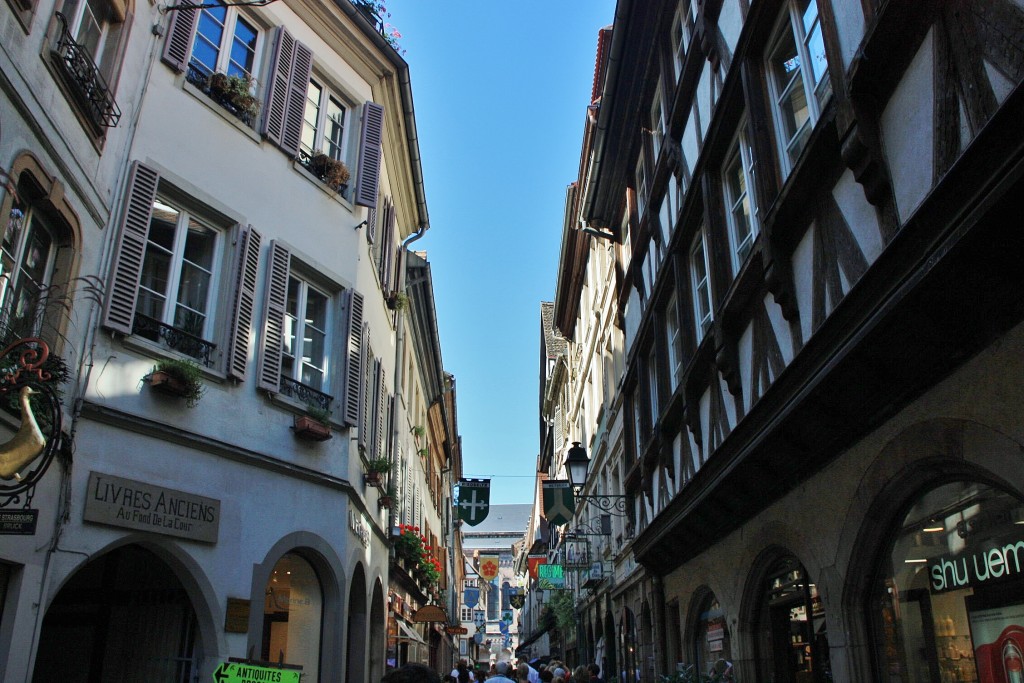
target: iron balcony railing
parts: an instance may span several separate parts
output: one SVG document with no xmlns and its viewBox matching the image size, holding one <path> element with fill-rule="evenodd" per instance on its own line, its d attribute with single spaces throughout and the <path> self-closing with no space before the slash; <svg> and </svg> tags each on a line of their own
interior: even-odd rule
<svg viewBox="0 0 1024 683">
<path fill-rule="evenodd" d="M 56 16 L 60 23 L 60 33 L 53 51 L 59 59 L 70 85 L 96 125 L 108 128 L 116 126 L 120 119 L 121 113 L 105 80 L 92 58 L 74 39 L 69 31 L 66 17 L 59 11 Z"/>
<path fill-rule="evenodd" d="M 134 320 L 133 329 L 134 334 L 152 341 L 165 344 L 169 348 L 195 359 L 200 362 L 206 367 L 212 367 L 212 354 L 217 345 L 183 330 L 164 323 L 156 319 L 137 312 Z"/>
<path fill-rule="evenodd" d="M 306 405 L 310 405 L 315 406 L 325 411 L 329 411 L 333 397 L 312 387 L 287 377 L 281 377 L 280 386 L 280 393 L 295 399 Z"/>
</svg>

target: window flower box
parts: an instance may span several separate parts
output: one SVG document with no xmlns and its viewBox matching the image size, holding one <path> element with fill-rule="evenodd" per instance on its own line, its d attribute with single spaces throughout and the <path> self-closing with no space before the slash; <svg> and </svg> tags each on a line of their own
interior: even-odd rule
<svg viewBox="0 0 1024 683">
<path fill-rule="evenodd" d="M 202 370 L 196 363 L 182 359 L 167 359 L 159 361 L 150 373 L 143 378 L 151 388 L 162 394 L 185 399 L 187 407 L 191 408 L 195 407 L 205 392 L 205 388 L 201 383 Z"/>
<path fill-rule="evenodd" d="M 327 425 L 308 415 L 296 415 L 294 418 L 293 429 L 297 437 L 304 440 L 313 441 L 325 441 L 332 438 L 331 428 Z"/>
</svg>

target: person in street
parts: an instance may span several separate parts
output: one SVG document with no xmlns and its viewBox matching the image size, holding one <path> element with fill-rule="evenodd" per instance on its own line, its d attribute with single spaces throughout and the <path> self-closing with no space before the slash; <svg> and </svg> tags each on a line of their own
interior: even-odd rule
<svg viewBox="0 0 1024 683">
<path fill-rule="evenodd" d="M 580 665 L 572 673 L 572 679 L 573 683 L 590 683 L 590 674 L 589 670 L 586 666 Z"/>
<path fill-rule="evenodd" d="M 596 663 L 591 663 L 588 668 L 590 675 L 590 679 L 591 683 L 604 683 L 603 679 L 599 676 L 600 672 L 600 666 Z"/>
<path fill-rule="evenodd" d="M 492 681 L 494 683 L 516 683 L 512 679 L 508 677 L 511 668 L 509 662 L 505 661 L 499 661 L 494 666 L 495 675 L 489 678 L 488 681 Z"/>
<path fill-rule="evenodd" d="M 440 676 L 434 671 L 425 665 L 417 663 L 410 663 L 401 667 L 394 669 L 386 674 L 381 680 L 381 683 L 441 683 Z"/>
<path fill-rule="evenodd" d="M 524 662 L 524 663 L 519 664 L 516 670 L 516 681 L 519 683 L 529 683 L 530 668 L 529 665 Z"/>
</svg>

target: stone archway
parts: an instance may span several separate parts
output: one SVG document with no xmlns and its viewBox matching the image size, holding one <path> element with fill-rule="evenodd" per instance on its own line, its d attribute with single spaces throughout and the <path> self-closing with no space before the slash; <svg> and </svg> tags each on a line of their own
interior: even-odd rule
<svg viewBox="0 0 1024 683">
<path fill-rule="evenodd" d="M 196 611 L 185 588 L 172 569 L 156 554 L 138 545 L 122 546 L 88 562 L 71 576 L 49 605 L 42 626 L 33 677 L 33 681 L 124 681 L 147 680 L 190 681 L 198 675 L 203 655 Z"/>
<path fill-rule="evenodd" d="M 357 564 L 352 574 L 350 588 L 347 613 L 346 680 L 355 683 L 366 681 L 368 668 L 367 655 L 367 621 L 368 617 L 366 591 L 366 579 L 362 564 Z"/>
</svg>

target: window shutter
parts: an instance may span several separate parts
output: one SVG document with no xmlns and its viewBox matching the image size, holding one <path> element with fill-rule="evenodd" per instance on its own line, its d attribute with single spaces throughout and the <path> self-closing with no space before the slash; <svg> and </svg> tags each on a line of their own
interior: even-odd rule
<svg viewBox="0 0 1024 683">
<path fill-rule="evenodd" d="M 360 395 L 362 365 L 361 361 L 363 337 L 363 295 L 353 290 L 346 290 L 344 302 L 346 307 L 344 329 L 346 340 L 346 360 L 344 384 L 342 401 L 343 411 L 342 419 L 349 426 L 357 426 L 359 421 Z"/>
<path fill-rule="evenodd" d="M 171 13 L 171 18 L 161 60 L 178 73 L 185 71 L 191 55 L 199 14 L 199 10 L 195 8 L 178 9 Z"/>
<path fill-rule="evenodd" d="M 249 338 L 252 330 L 261 241 L 261 236 L 250 224 L 239 239 L 236 261 L 236 287 L 227 368 L 227 374 L 235 379 L 244 381 L 247 373 L 248 349 Z"/>
<path fill-rule="evenodd" d="M 383 285 L 387 290 L 392 290 L 394 282 L 393 274 L 394 270 L 393 264 L 394 252 L 393 248 L 396 222 L 396 212 L 393 205 L 390 205 L 385 224 L 382 230 L 382 260 L 380 278 Z"/>
<path fill-rule="evenodd" d="M 102 325 L 110 330 L 127 335 L 132 333 L 138 289 L 140 281 L 153 206 L 159 182 L 159 172 L 138 162 L 134 162 L 129 178 L 119 232 L 118 242 L 111 268 L 111 275 L 103 315 Z"/>
<path fill-rule="evenodd" d="M 369 208 L 367 219 L 367 227 L 366 236 L 367 240 L 371 245 L 375 242 L 378 217 L 378 212 L 376 207 Z"/>
<path fill-rule="evenodd" d="M 295 50 L 295 40 L 282 25 L 277 31 L 269 74 L 261 133 L 277 146 L 281 146 L 289 95 L 289 89 Z"/>
<path fill-rule="evenodd" d="M 385 371 L 382 361 L 378 360 L 376 364 L 376 404 L 375 445 L 375 457 L 380 458 L 385 457 L 384 448 L 384 444 L 385 409 L 387 402 L 387 398 L 385 384 Z"/>
<path fill-rule="evenodd" d="M 364 104 L 363 111 L 363 118 L 358 157 L 358 180 L 355 192 L 355 203 L 359 205 L 376 208 L 380 170 L 380 152 L 382 141 L 384 107 L 378 104 L 369 101 Z"/>
<path fill-rule="evenodd" d="M 271 242 L 264 311 L 264 322 L 259 370 L 258 387 L 272 393 L 278 393 L 280 389 L 281 366 L 284 340 L 284 320 L 287 301 L 287 291 L 290 272 L 290 251 L 277 240 Z"/>
<path fill-rule="evenodd" d="M 281 143 L 282 150 L 292 158 L 298 156 L 303 126 L 306 101 L 309 84 L 312 71 L 312 50 L 301 42 L 295 41 L 293 65 L 288 92 L 288 97 Z"/>
</svg>

